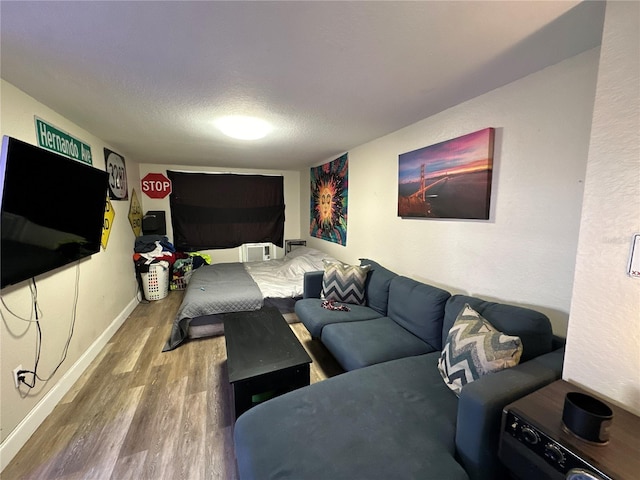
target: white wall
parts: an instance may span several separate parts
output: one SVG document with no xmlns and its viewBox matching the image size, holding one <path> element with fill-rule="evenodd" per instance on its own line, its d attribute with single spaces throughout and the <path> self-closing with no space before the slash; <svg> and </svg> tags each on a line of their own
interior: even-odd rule
<svg viewBox="0 0 640 480">
<path fill-rule="evenodd" d="M 640 414 L 640 280 L 626 275 L 632 235 L 640 232 L 640 4 L 636 2 L 608 2 L 606 12 L 590 145 L 577 259 L 565 362 L 564 378 L 602 395 Z"/>
<path fill-rule="evenodd" d="M 284 239 L 295 239 L 300 238 L 300 207 L 299 203 L 300 193 L 300 175 L 299 171 L 262 170 L 232 169 L 224 167 L 210 167 L 175 165 L 141 164 L 139 168 L 140 178 L 144 178 L 148 173 L 161 173 L 166 176 L 167 170 L 215 173 L 238 173 L 264 175 L 282 175 L 284 179 L 285 222 Z M 167 236 L 173 243 L 173 235 L 169 203 L 169 195 L 163 199 L 153 199 L 142 193 L 140 183 L 134 186 L 143 206 L 143 213 L 152 210 L 166 211 L 167 227 Z M 212 263 L 233 262 L 239 261 L 239 248 L 226 249 L 206 250 L 201 251 L 212 256 Z M 283 258 L 285 249 L 277 247 L 276 252 L 276 258 Z"/>
<path fill-rule="evenodd" d="M 356 262 L 361 257 L 368 257 L 399 273 L 449 290 L 539 309 L 551 318 L 555 333 L 565 335 L 568 320 L 586 162 L 597 70 L 598 49 L 582 54 L 464 103 L 391 134 L 349 151 L 349 193 L 347 246 L 343 247 L 321 240 L 309 238 L 309 245 L 322 249 L 345 261 Z M 496 129 L 490 221 L 403 219 L 397 216 L 398 155 L 487 127 Z M 303 173 L 302 204 L 309 205 L 309 172 Z M 302 224 L 308 235 L 309 213 L 303 210 Z"/>
<path fill-rule="evenodd" d="M 22 387 L 22 396 L 13 384 L 12 370 L 21 364 L 28 369 L 33 369 L 36 344 L 36 325 L 17 319 L 1 305 L 2 320 L 0 339 L 0 374 L 1 468 L 5 465 L 71 385 L 136 304 L 136 285 L 132 257 L 134 236 L 127 217 L 129 205 L 128 201 L 114 201 L 115 218 L 107 249 L 80 262 L 37 277 L 38 302 L 42 312 L 42 353 L 38 373 L 43 378 L 49 376 L 60 359 L 70 328 L 76 281 L 76 274 L 79 268 L 78 301 L 75 329 L 66 360 L 50 381 L 37 383 L 37 387 L 30 391 Z M 72 123 L 3 80 L 0 84 L 1 106 L 1 133 L 37 145 L 34 114 L 92 146 L 93 167 L 105 169 L 103 147 L 110 147 L 95 136 Z M 23 317 L 29 317 L 32 304 L 28 281 L 2 289 L 2 299 L 11 310 Z M 138 165 L 121 152 L 125 157 L 129 185 L 139 183 Z M 52 185 L 52 196 L 56 189 Z"/>
</svg>

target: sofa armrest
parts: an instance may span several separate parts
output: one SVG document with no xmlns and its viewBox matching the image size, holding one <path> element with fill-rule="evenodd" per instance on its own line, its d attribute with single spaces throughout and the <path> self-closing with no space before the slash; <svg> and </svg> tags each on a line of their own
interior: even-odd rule
<svg viewBox="0 0 640 480">
<path fill-rule="evenodd" d="M 303 280 L 303 298 L 320 298 L 322 290 L 322 283 L 324 272 L 322 271 L 313 271 L 311 272 L 305 272 Z"/>
<path fill-rule="evenodd" d="M 553 335 L 552 340 L 552 350 L 554 351 L 562 348 L 565 347 L 566 343 L 566 338 L 557 335 Z"/>
<path fill-rule="evenodd" d="M 505 406 L 554 381 L 561 378 L 564 355 L 564 347 L 546 354 L 541 355 L 515 367 L 485 376 L 463 387 L 459 398 L 455 441 L 458 458 L 472 480 L 492 480 L 506 478 L 506 473 L 497 456 L 500 434 L 502 412 Z"/>
</svg>

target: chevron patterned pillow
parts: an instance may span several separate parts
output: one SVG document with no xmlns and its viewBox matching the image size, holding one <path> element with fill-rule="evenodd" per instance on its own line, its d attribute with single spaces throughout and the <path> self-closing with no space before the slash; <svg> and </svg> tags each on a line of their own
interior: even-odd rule
<svg viewBox="0 0 640 480">
<path fill-rule="evenodd" d="M 497 330 L 485 319 L 466 303 L 449 332 L 446 342 L 438 362 L 438 368 L 447 386 L 458 395 L 464 385 L 478 379 L 483 375 L 518 365 L 523 349 L 521 339 L 516 336 L 508 336 Z"/>
<path fill-rule="evenodd" d="M 325 265 L 322 286 L 322 298 L 339 302 L 360 305 L 365 305 L 365 284 L 370 265 L 362 266 L 350 265 L 322 260 Z"/>
</svg>

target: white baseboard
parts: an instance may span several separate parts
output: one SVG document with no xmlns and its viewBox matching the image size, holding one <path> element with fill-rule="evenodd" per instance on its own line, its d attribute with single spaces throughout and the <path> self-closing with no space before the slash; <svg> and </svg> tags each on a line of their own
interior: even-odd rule
<svg viewBox="0 0 640 480">
<path fill-rule="evenodd" d="M 63 376 L 43 397 L 37 404 L 0 445 L 0 472 L 4 469 L 47 417 L 102 350 L 139 303 L 138 299 L 134 298 L 108 327 L 70 368 Z"/>
</svg>

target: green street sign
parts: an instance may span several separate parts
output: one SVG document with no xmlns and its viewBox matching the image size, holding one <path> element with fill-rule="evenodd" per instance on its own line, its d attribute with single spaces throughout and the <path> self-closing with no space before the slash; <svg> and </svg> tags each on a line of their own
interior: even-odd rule
<svg viewBox="0 0 640 480">
<path fill-rule="evenodd" d="M 79 161 L 92 165 L 92 156 L 90 146 L 86 144 L 65 132 L 60 130 L 35 116 L 36 133 L 38 145 L 43 148 L 66 156 Z"/>
</svg>

